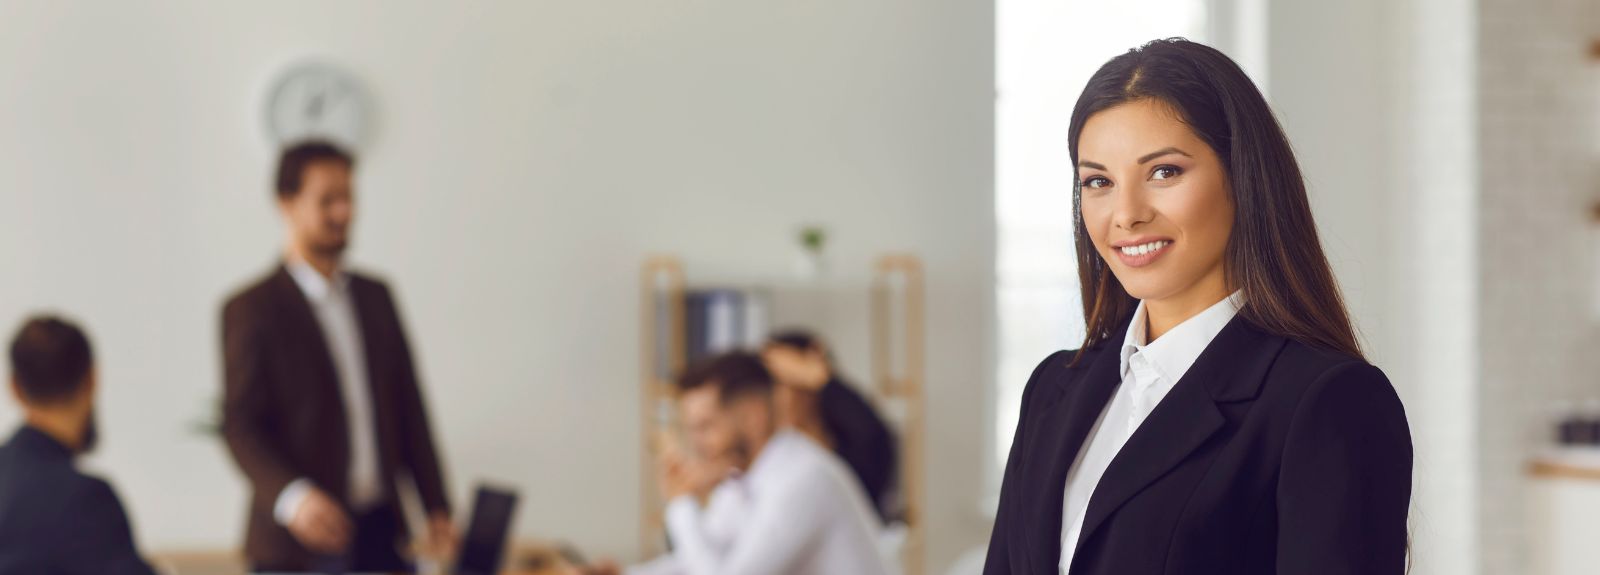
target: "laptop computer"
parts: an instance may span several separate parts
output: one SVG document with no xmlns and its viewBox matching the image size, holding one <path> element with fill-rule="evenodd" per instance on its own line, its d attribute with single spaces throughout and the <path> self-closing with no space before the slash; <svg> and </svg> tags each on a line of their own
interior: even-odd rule
<svg viewBox="0 0 1600 575">
<path fill-rule="evenodd" d="M 452 573 L 456 575 L 498 575 L 505 553 L 505 548 L 508 541 L 512 517 L 518 500 L 517 494 L 510 490 L 480 485 L 476 493 L 468 528 L 463 536 L 455 568 Z"/>
</svg>

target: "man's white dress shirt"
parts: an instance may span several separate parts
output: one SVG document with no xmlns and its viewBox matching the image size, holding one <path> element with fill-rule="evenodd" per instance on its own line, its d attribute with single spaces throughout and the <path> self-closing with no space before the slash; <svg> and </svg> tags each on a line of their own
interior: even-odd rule
<svg viewBox="0 0 1600 575">
<path fill-rule="evenodd" d="M 837 456 L 798 432 L 787 430 L 776 433 L 761 450 L 747 473 L 720 483 L 705 510 L 690 496 L 680 496 L 667 505 L 666 524 L 674 549 L 671 555 L 628 570 L 629 575 L 888 575 L 888 567 L 879 549 L 879 523 L 861 487 Z"/>
<path fill-rule="evenodd" d="M 336 370 L 344 405 L 350 443 L 349 494 L 329 493 L 335 500 L 347 495 L 354 510 L 359 512 L 368 510 L 382 499 L 384 490 L 379 470 L 373 408 L 363 340 L 347 274 L 340 269 L 331 281 L 304 261 L 291 260 L 286 265 L 287 270 L 305 296 L 320 327 Z M 280 524 L 287 525 L 313 485 L 307 478 L 299 478 L 287 485 L 275 500 L 274 517 Z"/>
<path fill-rule="evenodd" d="M 1111 462 L 1131 436 L 1166 395 L 1183 376 L 1214 338 L 1235 316 L 1243 303 L 1242 292 L 1236 292 L 1176 326 L 1153 342 L 1147 340 L 1147 311 L 1143 300 L 1138 304 L 1120 349 L 1120 384 L 1087 437 L 1067 475 L 1061 527 L 1061 552 L 1057 570 L 1064 575 L 1069 570 L 1092 494 Z"/>
</svg>

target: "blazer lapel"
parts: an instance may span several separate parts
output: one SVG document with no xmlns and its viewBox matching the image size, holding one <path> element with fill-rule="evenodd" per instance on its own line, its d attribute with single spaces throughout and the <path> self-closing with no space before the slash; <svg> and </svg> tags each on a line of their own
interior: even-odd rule
<svg viewBox="0 0 1600 575">
<path fill-rule="evenodd" d="M 290 343 L 291 349 L 297 349 L 304 353 L 303 360 L 313 363 L 316 374 L 320 376 L 317 381 L 304 382 L 308 393 L 318 396 L 336 406 L 337 421 L 330 422 L 329 430 L 338 430 L 337 436 L 343 439 L 335 444 L 340 451 L 335 455 L 338 461 L 348 460 L 350 450 L 348 434 L 344 432 L 348 424 L 346 420 L 346 407 L 333 357 L 320 323 L 316 317 L 305 294 L 285 267 L 280 265 L 273 280 L 277 288 L 286 334 L 294 341 Z"/>
<path fill-rule="evenodd" d="M 390 426 L 386 423 L 391 414 L 389 387 L 380 383 L 387 381 L 388 373 L 382 358 L 387 356 L 386 349 L 379 349 L 385 340 L 380 336 L 378 319 L 381 307 L 374 293 L 373 285 L 363 279 L 352 275 L 349 286 L 360 332 L 363 357 L 367 370 L 367 383 L 373 410 L 373 422 L 376 427 L 376 437 L 381 446 L 390 440 L 386 431 Z M 387 459 L 387 450 L 380 449 L 380 455 Z"/>
<path fill-rule="evenodd" d="M 1180 463 L 1224 426 L 1227 421 L 1216 403 L 1254 399 L 1268 369 L 1285 342 L 1282 338 L 1259 331 L 1240 316 L 1235 316 L 1204 350 L 1193 365 L 1139 427 L 1113 459 L 1091 497 L 1078 543 L 1087 540 L 1119 507 Z"/>
<path fill-rule="evenodd" d="M 309 359 L 316 362 L 318 370 L 323 373 L 325 382 L 336 385 L 338 374 L 333 362 L 332 355 L 319 322 L 314 313 L 306 296 L 284 266 L 280 266 L 274 278 L 290 336 L 294 339 L 304 341 L 309 344 L 306 348 L 316 350 Z"/>
<path fill-rule="evenodd" d="M 1056 572 L 1061 553 L 1062 517 L 1067 474 L 1087 436 L 1120 382 L 1120 347 L 1126 331 L 1125 321 L 1123 327 L 1102 343 L 1087 369 L 1078 377 L 1064 376 L 1053 382 L 1059 388 L 1060 398 L 1035 416 L 1030 433 L 1029 461 L 1039 462 L 1042 475 L 1035 475 L 1024 500 L 1031 503 L 1026 507 L 1029 543 L 1033 559 L 1033 572 L 1050 573 Z"/>
</svg>

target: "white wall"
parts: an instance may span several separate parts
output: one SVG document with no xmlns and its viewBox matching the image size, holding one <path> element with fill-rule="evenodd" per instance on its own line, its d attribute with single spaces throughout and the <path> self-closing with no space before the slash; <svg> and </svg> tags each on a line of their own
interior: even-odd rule
<svg viewBox="0 0 1600 575">
<path fill-rule="evenodd" d="M 1599 287 L 1592 283 L 1595 244 L 1591 243 L 1589 209 L 1600 198 L 1595 160 L 1600 157 L 1595 134 L 1600 116 L 1600 66 L 1587 57 L 1590 40 L 1600 36 L 1600 5 L 1578 0 L 1480 0 L 1479 89 L 1482 226 L 1481 449 L 1482 530 L 1479 536 L 1484 575 L 1528 573 L 1541 528 L 1527 523 L 1533 488 L 1524 472 L 1529 456 L 1550 443 L 1553 401 L 1600 398 L 1595 374 L 1600 370 L 1600 331 L 1588 305 Z"/>
<path fill-rule="evenodd" d="M 1595 198 L 1595 120 L 1600 111 L 1593 62 L 1585 62 L 1586 42 L 1600 34 L 1600 5 L 1579 0 L 1402 1 L 1359 0 L 1354 2 L 1275 2 L 1269 6 L 1269 91 L 1307 171 L 1319 224 L 1374 361 L 1391 376 L 1407 404 L 1417 456 L 1412 529 L 1413 573 L 1523 574 L 1534 562 L 1536 527 L 1525 524 L 1530 488 L 1523 474 L 1527 459 L 1548 442 L 1551 401 L 1595 396 L 1597 330 L 1586 305 L 1594 292 L 1586 215 Z"/>
<path fill-rule="evenodd" d="M 1472 4 L 1441 0 L 1359 0 L 1347 2 L 1284 1 L 1267 4 L 1267 92 L 1299 155 L 1326 252 L 1340 281 L 1370 361 L 1384 369 L 1406 403 L 1415 449 L 1411 555 L 1415 574 L 1473 574 L 1479 559 L 1472 552 L 1478 531 L 1477 451 L 1478 215 L 1476 160 L 1476 9 Z"/>
<path fill-rule="evenodd" d="M 1387 228 L 1371 226 L 1374 207 L 1385 206 L 1392 195 L 1381 179 L 1390 167 L 1389 79 L 1377 72 L 1390 50 L 1380 23 L 1385 3 L 1376 1 L 1285 3 L 1269 5 L 1266 22 L 1269 51 L 1266 76 L 1269 99 L 1293 144 L 1302 167 L 1324 247 L 1373 362 L 1381 367 L 1389 355 L 1391 319 L 1384 311 L 1384 296 L 1391 283 L 1386 265 L 1391 232 Z"/>
<path fill-rule="evenodd" d="M 1480 417 L 1486 407 L 1478 393 L 1480 377 L 1482 208 L 1479 171 L 1436 168 L 1478 165 L 1478 13 L 1474 5 L 1446 0 L 1418 0 L 1395 5 L 1397 67 L 1391 69 L 1401 104 L 1392 110 L 1394 142 L 1400 146 L 1394 157 L 1395 199 L 1386 222 L 1395 229 L 1391 263 L 1396 282 L 1390 312 L 1396 320 L 1396 361 L 1409 385 L 1401 389 L 1413 418 L 1413 439 L 1416 452 L 1412 523 L 1414 573 L 1468 575 L 1481 572 L 1481 554 L 1472 552 L 1482 531 L 1484 499 L 1477 464 L 1480 457 Z"/>
<path fill-rule="evenodd" d="M 795 226 L 820 221 L 832 231 L 834 270 L 858 283 L 875 254 L 892 249 L 922 253 L 929 273 L 929 554 L 934 567 L 987 538 L 978 510 L 992 303 L 992 10 L 988 2 L 477 2 L 233 2 L 76 3 L 41 1 L 0 2 L 0 274 L 0 324 L 9 329 L 34 309 L 63 309 L 90 327 L 102 361 L 104 447 L 94 463 L 118 484 L 146 550 L 227 546 L 241 540 L 246 487 L 218 442 L 186 431 L 220 391 L 216 312 L 225 294 L 269 268 L 281 241 L 267 186 L 274 153 L 260 126 L 261 98 L 271 74 L 298 57 L 321 54 L 356 71 L 376 95 L 379 129 L 358 173 L 360 209 L 353 260 L 393 281 L 412 332 L 458 502 L 479 477 L 513 482 L 525 490 L 520 536 L 568 539 L 595 553 L 633 557 L 637 511 L 638 264 L 647 252 L 685 253 L 692 270 L 759 277 L 787 272 Z M 844 354 L 847 368 L 865 375 L 864 350 Z M 16 411 L 5 406 L 0 421 L 15 423 Z"/>
</svg>

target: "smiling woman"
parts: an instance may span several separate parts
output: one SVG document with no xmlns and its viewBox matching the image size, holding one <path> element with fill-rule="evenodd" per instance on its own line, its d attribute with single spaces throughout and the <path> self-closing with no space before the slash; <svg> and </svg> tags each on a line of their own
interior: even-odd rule
<svg viewBox="0 0 1600 575">
<path fill-rule="evenodd" d="M 1142 299 L 1160 301 L 1169 309 L 1180 308 L 1178 316 L 1187 317 L 1223 299 L 1230 291 L 1221 265 L 1233 225 L 1233 208 L 1220 158 L 1190 129 L 1173 107 L 1157 99 L 1138 99 L 1106 110 L 1087 121 L 1078 143 L 1081 218 L 1099 253 L 1085 253 L 1109 262 L 1124 290 Z M 1170 325 L 1152 326 L 1151 339 L 1159 337 Z"/>
<path fill-rule="evenodd" d="M 1231 288 L 1243 290 L 1253 305 L 1239 312 L 1250 321 L 1280 335 L 1360 358 L 1361 351 L 1317 234 L 1300 169 L 1287 139 L 1261 94 L 1237 65 L 1220 52 L 1200 44 L 1182 41 L 1157 41 L 1110 61 L 1091 79 L 1075 108 L 1068 138 L 1074 166 L 1078 166 L 1076 243 L 1087 326 L 1086 349 L 1110 336 L 1141 299 L 1165 300 L 1177 294 L 1167 290 L 1196 288 L 1195 298 L 1215 302 L 1228 292 L 1215 293 L 1224 273 Z M 1186 268 L 1169 273 L 1121 274 L 1093 246 L 1126 239 L 1127 229 L 1112 230 L 1107 226 L 1152 224 L 1137 220 L 1145 208 L 1165 220 L 1143 227 L 1186 227 L 1218 251 L 1196 250 Z M 1122 208 L 1135 210 L 1131 221 L 1112 222 L 1108 199 L 1125 202 Z M 1122 160 L 1121 170 L 1150 170 L 1140 175 L 1110 174 L 1097 161 Z M 1111 175 L 1124 179 L 1121 194 L 1111 194 Z M 1146 166 L 1150 162 L 1174 156 L 1181 160 Z M 1191 274 L 1198 268 L 1211 272 L 1204 280 Z M 1203 172 L 1198 175 L 1184 173 L 1185 163 Z M 1171 188 L 1184 193 L 1157 193 Z"/>
<path fill-rule="evenodd" d="M 1364 361 L 1318 238 L 1301 175 L 1288 141 L 1260 93 L 1236 64 L 1213 48 L 1183 40 L 1155 41 L 1109 61 L 1090 80 L 1074 110 L 1068 140 L 1076 173 L 1074 230 L 1087 331 L 1082 347 L 1045 358 L 1026 385 L 984 573 L 1158 574 L 1377 574 L 1405 572 L 1412 452 L 1405 412 L 1384 373 Z"/>
</svg>

